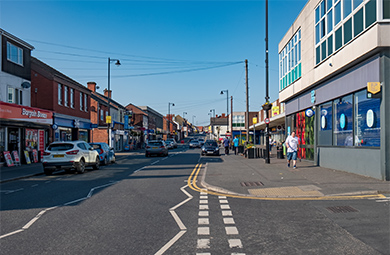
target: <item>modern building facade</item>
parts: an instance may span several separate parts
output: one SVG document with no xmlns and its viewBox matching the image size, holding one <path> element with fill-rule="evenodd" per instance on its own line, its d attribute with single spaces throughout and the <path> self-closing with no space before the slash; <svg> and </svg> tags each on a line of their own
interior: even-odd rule
<svg viewBox="0 0 390 255">
<path fill-rule="evenodd" d="M 295 130 L 300 140 L 301 146 L 298 157 L 312 161 L 320 166 L 359 174 L 385 180 L 390 180 L 390 76 L 390 1 L 383 0 L 309 0 L 279 44 L 279 99 L 286 104 L 286 130 L 288 134 Z"/>
</svg>

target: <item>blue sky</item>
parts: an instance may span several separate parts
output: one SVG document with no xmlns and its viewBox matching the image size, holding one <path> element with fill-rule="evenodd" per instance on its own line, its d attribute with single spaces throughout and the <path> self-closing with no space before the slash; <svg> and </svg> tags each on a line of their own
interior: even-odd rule
<svg viewBox="0 0 390 255">
<path fill-rule="evenodd" d="M 171 108 L 171 113 L 182 115 L 187 112 L 185 117 L 199 125 L 207 125 L 209 121 L 209 111 L 215 109 L 216 114 L 226 113 L 226 95 L 220 95 L 220 90 L 229 90 L 229 97 L 233 96 L 233 111 L 246 111 L 245 82 L 245 58 L 249 63 L 249 93 L 250 111 L 259 111 L 265 99 L 265 1 L 65 1 L 1 0 L 0 5 L 0 27 L 12 34 L 26 41 L 35 47 L 32 55 L 82 84 L 86 86 L 88 81 L 95 81 L 101 89 L 97 90 L 102 93 L 107 86 L 108 57 L 120 60 L 122 65 L 118 67 L 111 63 L 111 86 L 114 100 L 122 104 L 148 105 L 164 115 L 168 114 L 168 102 L 176 103 Z M 306 0 L 269 0 L 269 25 L 270 101 L 278 99 L 278 44 L 306 3 Z"/>
</svg>

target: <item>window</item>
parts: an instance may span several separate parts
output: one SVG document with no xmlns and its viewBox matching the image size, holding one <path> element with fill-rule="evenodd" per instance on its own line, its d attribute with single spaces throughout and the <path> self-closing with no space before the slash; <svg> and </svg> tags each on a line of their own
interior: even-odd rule
<svg viewBox="0 0 390 255">
<path fill-rule="evenodd" d="M 325 59 L 327 55 L 326 46 L 327 41 L 323 41 L 321 45 L 321 53 L 322 51 L 321 56 L 321 61 Z"/>
<path fill-rule="evenodd" d="M 353 146 L 353 114 L 353 110 L 352 95 L 349 95 L 334 101 L 334 145 L 339 146 Z"/>
<path fill-rule="evenodd" d="M 104 114 L 103 109 L 100 109 L 100 120 L 103 121 L 104 119 Z"/>
<path fill-rule="evenodd" d="M 71 108 L 74 108 L 74 90 L 72 87 L 70 90 L 70 104 Z"/>
<path fill-rule="evenodd" d="M 62 105 L 62 85 L 60 84 L 58 84 L 58 104 L 61 105 Z"/>
<path fill-rule="evenodd" d="M 365 28 L 367 28 L 376 21 L 376 0 L 371 0 L 366 4 L 365 9 L 365 19 L 366 25 L 365 23 Z M 387 7 L 390 8 L 390 6 Z"/>
<path fill-rule="evenodd" d="M 88 107 L 87 106 L 87 94 L 84 94 L 84 111 L 87 111 Z"/>
<path fill-rule="evenodd" d="M 330 33 L 333 29 L 333 14 L 332 10 L 330 10 L 327 15 L 327 33 Z"/>
<path fill-rule="evenodd" d="M 80 109 L 82 112 L 83 108 L 83 95 L 80 91 Z"/>
<path fill-rule="evenodd" d="M 342 25 L 340 28 L 336 30 L 335 35 L 335 50 L 339 50 L 337 49 L 341 48 L 342 44 Z"/>
<path fill-rule="evenodd" d="M 340 1 L 335 5 L 334 10 L 334 25 L 336 26 L 341 20 L 341 1 Z"/>
<path fill-rule="evenodd" d="M 380 98 L 367 98 L 367 91 L 363 89 L 363 91 L 355 93 L 355 123 L 354 127 L 355 133 L 355 146 L 361 146 L 380 147 L 380 131 L 381 127 L 380 122 Z"/>
<path fill-rule="evenodd" d="M 328 102 L 321 105 L 320 104 L 319 111 L 321 118 L 320 116 L 320 121 L 318 137 L 318 145 L 332 145 L 332 133 L 333 135 L 332 128 L 332 102 Z"/>
<path fill-rule="evenodd" d="M 344 31 L 344 39 L 343 43 L 345 44 L 349 42 L 352 38 L 352 18 L 349 19 L 349 20 L 345 22 L 343 28 L 344 28 L 343 33 Z"/>
<path fill-rule="evenodd" d="M 388 0 L 383 0 L 383 19 L 390 19 L 390 1 Z"/>
<path fill-rule="evenodd" d="M 363 1 L 364 0 L 353 0 L 353 9 L 355 10 Z"/>
<path fill-rule="evenodd" d="M 319 64 L 321 60 L 321 54 L 320 56 L 321 50 L 320 46 L 319 45 L 316 49 L 316 64 Z"/>
<path fill-rule="evenodd" d="M 64 105 L 67 106 L 68 106 L 68 87 L 66 86 L 64 86 Z"/>
<path fill-rule="evenodd" d="M 356 36 L 362 32 L 363 30 L 363 8 L 361 8 L 354 16 L 354 36 Z"/>
<path fill-rule="evenodd" d="M 7 42 L 7 60 L 8 60 L 17 64 L 22 65 L 23 65 L 23 49 L 14 45 L 9 42 Z"/>
<path fill-rule="evenodd" d="M 352 1 L 350 0 L 342 0 L 343 2 L 343 18 L 345 18 L 351 13 L 352 9 Z"/>
<path fill-rule="evenodd" d="M 22 105 L 23 101 L 23 91 L 18 89 L 15 89 L 14 96 L 14 101 L 12 101 L 16 104 Z"/>
<path fill-rule="evenodd" d="M 8 87 L 8 103 L 14 103 L 14 88 L 10 87 Z"/>
<path fill-rule="evenodd" d="M 301 77 L 301 73 L 300 69 L 301 65 L 301 32 L 299 29 L 295 34 L 290 40 L 279 54 L 279 56 L 280 90 L 282 90 L 288 86 L 296 80 Z"/>
<path fill-rule="evenodd" d="M 332 54 L 333 52 L 333 35 L 329 36 L 327 40 L 328 42 L 327 46 L 328 48 L 328 56 Z"/>
</svg>

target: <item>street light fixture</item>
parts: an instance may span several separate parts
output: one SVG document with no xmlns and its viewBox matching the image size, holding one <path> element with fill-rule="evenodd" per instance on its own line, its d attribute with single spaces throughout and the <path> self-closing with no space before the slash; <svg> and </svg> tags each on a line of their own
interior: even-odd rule
<svg viewBox="0 0 390 255">
<path fill-rule="evenodd" d="M 210 112 L 213 112 L 213 116 L 211 117 L 215 117 L 215 109 L 211 109 Z"/>
<path fill-rule="evenodd" d="M 115 61 L 116 61 L 115 65 L 118 66 L 122 65 L 121 64 L 119 59 L 114 59 L 108 58 L 108 111 L 110 119 L 111 120 L 107 123 L 108 125 L 107 129 L 108 139 L 108 144 L 110 148 L 111 146 L 110 140 L 111 142 L 110 135 L 110 129 L 112 121 L 111 118 L 111 109 L 110 105 L 111 97 L 110 80 L 110 64 Z"/>
<path fill-rule="evenodd" d="M 219 93 L 222 95 L 225 93 L 223 92 L 226 92 L 227 98 L 227 109 L 226 114 L 229 115 L 229 101 L 228 103 L 229 99 L 229 98 L 228 94 L 229 96 L 228 90 L 223 90 Z"/>
<path fill-rule="evenodd" d="M 184 117 L 185 115 L 186 113 L 187 115 L 187 112 L 183 112 L 183 117 L 184 123 L 186 127 L 186 137 L 188 137 L 188 131 L 187 122 Z"/>
</svg>

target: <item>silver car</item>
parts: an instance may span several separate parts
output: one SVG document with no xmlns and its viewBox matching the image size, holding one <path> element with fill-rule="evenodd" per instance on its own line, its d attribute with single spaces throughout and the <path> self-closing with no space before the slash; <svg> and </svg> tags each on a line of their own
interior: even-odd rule
<svg viewBox="0 0 390 255">
<path fill-rule="evenodd" d="M 196 139 L 192 139 L 194 140 L 191 140 L 189 144 L 189 148 L 199 148 L 201 147 L 199 141 Z"/>
<path fill-rule="evenodd" d="M 150 141 L 149 141 L 145 149 L 145 156 L 148 157 L 152 155 L 164 156 L 168 156 L 168 149 L 164 141 L 162 140 L 152 140 Z"/>
<path fill-rule="evenodd" d="M 78 173 L 85 173 L 85 166 L 92 166 L 93 169 L 97 170 L 100 166 L 100 160 L 98 152 L 94 148 L 84 141 L 65 141 L 60 142 L 54 142 L 48 146 L 46 150 L 42 153 L 43 159 L 42 161 L 44 169 L 44 173 L 47 175 L 51 175 L 54 170 L 65 169 L 65 171 L 69 171 L 70 169 L 75 168 Z"/>
</svg>

